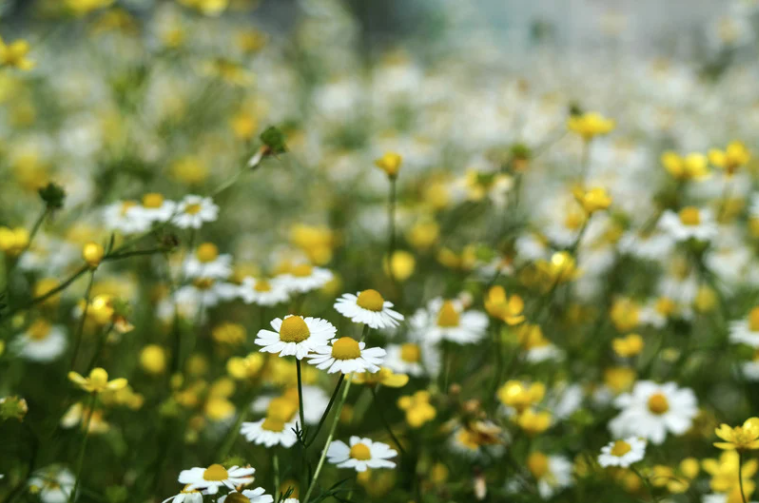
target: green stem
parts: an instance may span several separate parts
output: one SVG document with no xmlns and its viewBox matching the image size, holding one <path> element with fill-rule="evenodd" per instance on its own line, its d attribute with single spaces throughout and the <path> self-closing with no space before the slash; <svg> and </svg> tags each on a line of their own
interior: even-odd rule
<svg viewBox="0 0 759 503">
<path fill-rule="evenodd" d="M 107 339 L 114 327 L 114 323 L 110 323 L 112 324 L 101 334 L 99 334 L 96 350 L 87 368 L 87 373 L 89 373 L 96 365 L 104 346 Z"/>
<path fill-rule="evenodd" d="M 272 462 L 274 481 L 274 503 L 279 503 L 280 488 L 279 490 L 280 483 L 279 466 L 279 462 L 278 455 L 275 450 L 272 458 Z"/>
<path fill-rule="evenodd" d="M 43 222 L 50 212 L 50 210 L 47 206 L 39 216 L 33 225 L 32 230 L 31 228 L 29 239 L 25 249 L 27 249 L 31 247 L 32 242 Z"/>
<path fill-rule="evenodd" d="M 395 224 L 396 190 L 396 177 L 390 177 L 389 201 L 388 206 L 388 225 L 389 227 L 387 264 L 388 276 L 394 284 L 395 280 L 392 268 L 392 259 L 395 249 Z"/>
<path fill-rule="evenodd" d="M 652 500 L 657 503 L 659 502 L 659 498 L 656 497 L 654 490 L 649 480 L 645 477 L 634 467 L 630 466 L 630 469 L 639 477 L 646 487 L 650 494 Z"/>
<path fill-rule="evenodd" d="M 379 402 L 378 402 L 376 389 L 372 386 L 369 387 L 373 398 L 373 402 L 380 418 L 380 419 L 392 440 L 403 454 L 407 453 L 392 430 L 390 425 L 385 417 L 381 406 Z"/>
<path fill-rule="evenodd" d="M 309 503 L 309 499 L 313 491 L 325 461 L 327 453 L 333 439 L 339 420 L 341 412 L 347 398 L 351 383 L 351 376 L 349 375 L 341 397 L 330 428 L 327 440 L 322 452 L 314 474 L 302 503 Z"/>
<path fill-rule="evenodd" d="M 249 402 L 246 398 L 244 407 L 240 411 L 234 424 L 227 435 L 227 436 L 222 445 L 217 453 L 215 460 L 221 462 L 225 459 L 232 447 L 239 433 L 242 424 L 246 418 L 249 407 Z"/>
<path fill-rule="evenodd" d="M 317 437 L 319 432 L 323 425 L 337 397 L 340 388 L 344 380 L 345 376 L 344 374 L 341 374 L 327 406 L 315 430 L 310 442 L 307 442 L 306 447 L 310 447 Z"/>
<path fill-rule="evenodd" d="M 743 503 L 747 503 L 747 499 L 744 490 L 742 473 L 743 457 L 743 451 L 738 449 L 739 459 L 739 471 L 738 469 L 740 491 Z"/>
<path fill-rule="evenodd" d="M 89 429 L 96 403 L 97 397 L 97 393 L 92 393 L 89 405 L 89 413 L 84 426 L 82 443 L 81 444 L 77 462 L 75 483 L 72 491 L 69 496 L 68 502 L 71 503 L 75 501 L 80 482 L 87 442 L 89 435 Z"/>
<path fill-rule="evenodd" d="M 28 309 L 36 304 L 41 303 L 59 293 L 70 285 L 83 274 L 92 269 L 88 266 L 84 266 L 78 270 L 71 276 L 55 288 L 44 294 L 30 300 L 27 304 L 11 313 L 14 313 L 20 310 Z"/>
<path fill-rule="evenodd" d="M 83 308 L 75 337 L 75 343 L 72 358 L 70 365 L 70 370 L 74 370 L 75 365 L 81 343 L 82 336 L 86 320 L 90 302 L 90 297 L 95 275 L 95 269 L 91 269 L 89 282 L 84 297 L 85 304 Z"/>
<path fill-rule="evenodd" d="M 305 431 L 304 411 L 303 400 L 302 377 L 301 360 L 296 358 L 297 380 L 298 389 L 299 409 L 300 426 L 300 430 Z"/>
</svg>

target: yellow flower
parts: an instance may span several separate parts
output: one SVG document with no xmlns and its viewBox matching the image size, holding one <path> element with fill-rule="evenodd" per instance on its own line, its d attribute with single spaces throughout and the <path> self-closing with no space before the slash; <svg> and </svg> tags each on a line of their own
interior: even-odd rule
<svg viewBox="0 0 759 503">
<path fill-rule="evenodd" d="M 630 389 L 637 378 L 635 370 L 628 367 L 612 367 L 605 370 L 603 375 L 604 383 L 607 387 L 611 389 L 615 394 L 619 394 Z"/>
<path fill-rule="evenodd" d="M 23 252 L 27 247 L 30 239 L 29 232 L 25 229 L 20 227 L 13 229 L 5 227 L 0 227 L 0 250 L 12 257 L 16 256 Z"/>
<path fill-rule="evenodd" d="M 698 476 L 700 469 L 698 460 L 694 458 L 685 458 L 679 465 L 678 469 L 663 465 L 655 465 L 652 469 L 650 480 L 653 486 L 658 487 L 666 487 L 669 492 L 673 494 L 680 494 L 686 492 L 690 487 L 692 481 Z"/>
<path fill-rule="evenodd" d="M 544 411 L 537 412 L 533 409 L 529 408 L 517 416 L 517 423 L 519 427 L 529 435 L 534 435 L 539 434 L 547 430 L 551 425 L 551 413 Z"/>
<path fill-rule="evenodd" d="M 164 372 L 166 367 L 166 352 L 160 345 L 152 344 L 144 347 L 140 353 L 139 359 L 140 365 L 145 371 L 151 374 L 160 374 Z"/>
<path fill-rule="evenodd" d="M 739 467 L 740 459 L 737 451 L 727 451 L 722 453 L 719 459 L 706 459 L 702 461 L 702 466 L 705 471 L 712 476 L 710 486 L 713 491 L 723 493 L 730 493 L 728 500 L 731 503 L 736 503 L 741 502 L 739 491 Z M 752 495 L 755 489 L 753 478 L 759 467 L 759 463 L 755 458 L 743 463 L 742 470 L 743 485 L 745 493 L 748 499 Z M 734 499 L 733 495 L 737 493 L 738 499 Z"/>
<path fill-rule="evenodd" d="M 577 278 L 580 274 L 580 270 L 576 266 L 576 260 L 571 254 L 565 251 L 554 253 L 551 257 L 550 261 L 540 260 L 535 263 L 538 270 L 547 276 L 552 285 L 570 281 Z"/>
<path fill-rule="evenodd" d="M 247 334 L 244 326 L 236 323 L 225 322 L 214 327 L 212 331 L 212 337 L 214 341 L 220 344 L 226 344 L 232 346 L 237 346 L 243 344 L 245 341 Z"/>
<path fill-rule="evenodd" d="M 379 371 L 375 373 L 365 372 L 363 373 L 353 374 L 353 382 L 359 384 L 363 384 L 371 386 L 381 385 L 393 388 L 399 388 L 404 386 L 408 383 L 409 379 L 408 375 L 404 374 L 396 374 L 390 369 L 382 366 Z"/>
<path fill-rule="evenodd" d="M 297 224 L 291 228 L 290 235 L 291 242 L 305 253 L 311 262 L 317 265 L 323 265 L 329 262 L 332 258 L 333 250 L 336 240 L 333 231 L 326 227 Z"/>
<path fill-rule="evenodd" d="M 715 166 L 724 170 L 728 176 L 732 176 L 739 168 L 747 164 L 751 158 L 751 154 L 743 143 L 739 141 L 733 141 L 728 145 L 724 151 L 717 149 L 711 149 L 709 152 L 709 161 Z"/>
<path fill-rule="evenodd" d="M 628 331 L 634 329 L 639 323 L 640 310 L 638 304 L 627 298 L 618 298 L 613 301 L 610 311 L 610 317 L 616 329 L 622 332 Z"/>
<path fill-rule="evenodd" d="M 189 8 L 196 10 L 204 15 L 213 17 L 221 15 L 227 8 L 229 4 L 229 0 L 178 0 L 179 3 Z"/>
<path fill-rule="evenodd" d="M 396 178 L 402 163 L 402 156 L 393 152 L 387 152 L 380 158 L 374 161 L 375 165 L 384 171 L 391 178 Z"/>
<path fill-rule="evenodd" d="M 502 320 L 509 325 L 516 325 L 523 322 L 525 318 L 523 314 L 524 303 L 521 297 L 517 295 L 508 296 L 502 286 L 494 286 L 489 290 L 484 302 L 486 311 L 492 316 Z"/>
<path fill-rule="evenodd" d="M 630 334 L 622 338 L 615 338 L 612 342 L 612 347 L 615 353 L 621 357 L 628 358 L 640 354 L 644 347 L 644 340 L 639 334 Z"/>
<path fill-rule="evenodd" d="M 83 16 L 93 11 L 109 6 L 114 3 L 115 0 L 65 0 L 66 5 L 76 16 Z"/>
<path fill-rule="evenodd" d="M 259 352 L 254 352 L 243 358 L 239 357 L 230 358 L 227 363 L 227 371 L 229 375 L 238 380 L 249 379 L 255 378 L 263 368 L 265 361 L 264 356 Z"/>
<path fill-rule="evenodd" d="M 390 263 L 392 268 L 393 278 L 398 281 L 402 282 L 408 279 L 413 274 L 416 265 L 416 261 L 414 255 L 404 250 L 396 250 L 393 254 Z M 383 268 L 386 274 L 388 273 L 387 257 L 385 257 L 383 263 Z"/>
<path fill-rule="evenodd" d="M 497 390 L 497 396 L 504 405 L 515 408 L 519 414 L 533 405 L 541 401 L 545 395 L 545 386 L 541 383 L 526 384 L 515 380 L 509 380 Z"/>
<path fill-rule="evenodd" d="M 123 378 L 119 378 L 109 381 L 107 371 L 101 368 L 94 368 L 86 378 L 74 371 L 69 372 L 68 376 L 69 380 L 85 391 L 92 393 L 101 393 L 107 390 L 117 390 L 127 386 L 127 380 Z"/>
<path fill-rule="evenodd" d="M 438 241 L 440 232 L 440 227 L 435 221 L 429 220 L 422 220 L 424 221 L 417 222 L 408 232 L 406 236 L 408 241 L 415 248 L 421 250 L 426 250 L 430 248 Z"/>
<path fill-rule="evenodd" d="M 666 171 L 676 179 L 681 180 L 702 180 L 710 175 L 708 168 L 707 156 L 699 153 L 692 153 L 683 157 L 676 153 L 671 151 L 667 151 L 662 154 L 660 160 Z"/>
<path fill-rule="evenodd" d="M 30 49 L 27 41 L 23 40 L 17 40 L 7 45 L 0 37 L 0 66 L 5 66 L 17 68 L 21 70 L 31 70 L 35 65 L 35 63 L 28 59 L 26 57 Z"/>
<path fill-rule="evenodd" d="M 426 391 L 418 391 L 412 395 L 399 398 L 398 403 L 398 407 L 406 412 L 406 420 L 411 428 L 419 428 L 427 422 L 432 421 L 436 416 L 436 410 L 430 403 L 430 393 Z"/>
<path fill-rule="evenodd" d="M 717 447 L 726 450 L 754 450 L 759 449 L 759 418 L 753 417 L 746 420 L 743 425 L 732 428 L 725 423 L 715 430 L 715 434 L 726 442 L 717 442 L 713 444 Z"/>
<path fill-rule="evenodd" d="M 567 127 L 587 141 L 592 140 L 595 136 L 606 135 L 615 129 L 616 125 L 615 121 L 604 117 L 597 113 L 592 112 L 579 115 L 574 115 L 569 118 L 567 123 Z"/>
<path fill-rule="evenodd" d="M 595 213 L 595 212 L 608 209 L 611 204 L 612 200 L 611 198 L 603 188 L 597 187 L 588 190 L 578 189 L 574 191 L 574 195 L 579 204 L 580 204 L 588 215 Z"/>
<path fill-rule="evenodd" d="M 90 243 L 85 244 L 82 250 L 82 257 L 89 266 L 94 269 L 98 267 L 104 256 L 105 251 L 102 245 L 92 242 L 88 242 Z"/>
</svg>

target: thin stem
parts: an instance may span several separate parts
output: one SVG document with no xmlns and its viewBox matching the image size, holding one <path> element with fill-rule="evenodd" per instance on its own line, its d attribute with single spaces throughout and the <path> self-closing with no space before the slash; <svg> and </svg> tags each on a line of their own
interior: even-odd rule
<svg viewBox="0 0 759 503">
<path fill-rule="evenodd" d="M 297 380 L 298 389 L 299 407 L 300 429 L 303 430 L 305 429 L 304 413 L 303 398 L 302 379 L 301 360 L 296 358 Z"/>
<path fill-rule="evenodd" d="M 101 334 L 100 334 L 98 338 L 96 350 L 87 368 L 87 373 L 94 369 L 104 347 L 105 343 L 107 339 L 114 327 L 112 322 L 109 327 Z"/>
<path fill-rule="evenodd" d="M 308 503 L 317 481 L 326 458 L 327 452 L 333 439 L 340 416 L 340 414 L 347 398 L 351 383 L 350 375 L 343 390 L 343 392 L 332 422 L 327 440 L 322 452 L 312 479 L 310 483 L 304 499 L 301 501 L 304 503 Z"/>
<path fill-rule="evenodd" d="M 372 386 L 369 387 L 373 398 L 373 402 L 380 418 L 385 428 L 392 439 L 403 455 L 404 454 L 407 453 L 392 430 L 391 426 L 387 421 L 384 415 L 383 410 L 378 401 L 376 389 Z"/>
<path fill-rule="evenodd" d="M 344 374 L 341 374 L 339 378 L 336 386 L 333 392 L 326 409 L 323 414 L 315 430 L 310 442 L 307 442 L 306 447 L 310 447 L 317 437 L 319 432 L 325 421 L 337 397 L 340 388 L 344 380 L 345 376 Z"/>
<path fill-rule="evenodd" d="M 66 280 L 55 288 L 40 296 L 34 298 L 21 308 L 16 310 L 27 309 L 36 304 L 41 303 L 59 293 L 70 285 L 84 273 L 91 269 L 89 266 L 84 266 L 78 270 Z"/>
<path fill-rule="evenodd" d="M 742 472 L 743 458 L 743 451 L 738 449 L 739 459 L 739 474 L 738 472 L 739 478 L 739 483 L 740 491 L 743 503 L 747 503 L 747 499 L 744 491 L 743 482 Z"/>
<path fill-rule="evenodd" d="M 657 503 L 659 502 L 659 498 L 657 498 L 651 485 L 649 480 L 640 473 L 637 469 L 630 465 L 630 468 L 641 480 L 647 488 L 649 492 L 652 499 Z"/>
<path fill-rule="evenodd" d="M 387 267 L 388 275 L 392 282 L 395 283 L 395 279 L 392 268 L 392 259 L 395 249 L 395 224 L 396 190 L 396 177 L 390 177 L 389 201 L 388 206 L 388 225 L 389 227 L 388 244 Z"/>
<path fill-rule="evenodd" d="M 246 399 L 244 407 L 240 411 L 234 424 L 227 435 L 227 436 L 217 454 L 215 459 L 220 462 L 224 460 L 233 446 L 239 432 L 242 424 L 246 418 L 249 407 L 249 401 Z"/>
<path fill-rule="evenodd" d="M 80 482 L 87 442 L 89 435 L 90 424 L 93 416 L 97 398 L 97 393 L 92 393 L 89 405 L 89 413 L 85 422 L 83 433 L 83 437 L 78 457 L 75 483 L 72 491 L 69 496 L 68 502 L 71 503 L 75 500 Z"/>
<path fill-rule="evenodd" d="M 110 260 L 117 260 L 137 256 L 150 255 L 167 252 L 168 250 L 164 248 L 153 248 L 155 249 L 138 250 L 122 252 L 118 253 L 114 253 L 104 257 L 103 261 Z"/>
<path fill-rule="evenodd" d="M 30 232 L 29 239 L 27 244 L 26 249 L 30 248 L 33 240 L 42 224 L 44 220 L 50 213 L 50 208 L 46 207 L 36 220 Z"/>
<path fill-rule="evenodd" d="M 273 454 L 272 463 L 274 479 L 274 503 L 278 503 L 279 499 L 280 491 L 279 486 L 280 486 L 279 463 L 278 455 L 276 451 Z"/>
<path fill-rule="evenodd" d="M 82 336 L 86 320 L 89 307 L 91 290 L 94 282 L 95 273 L 95 269 L 91 269 L 89 282 L 84 297 L 84 307 L 82 311 L 81 316 L 75 337 L 75 343 L 72 358 L 69 369 L 74 370 L 74 368 L 81 343 Z"/>
</svg>

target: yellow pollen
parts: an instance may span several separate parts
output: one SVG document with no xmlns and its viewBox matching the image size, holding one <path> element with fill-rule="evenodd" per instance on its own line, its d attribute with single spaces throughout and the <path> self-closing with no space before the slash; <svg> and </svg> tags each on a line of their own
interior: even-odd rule
<svg viewBox="0 0 759 503">
<path fill-rule="evenodd" d="M 753 332 L 759 331 L 759 307 L 754 307 L 749 314 L 749 329 Z"/>
<path fill-rule="evenodd" d="M 452 301 L 448 300 L 443 303 L 438 315 L 437 324 L 440 327 L 458 327 L 460 322 L 460 316 Z"/>
<path fill-rule="evenodd" d="M 549 462 L 548 457 L 544 454 L 540 452 L 534 452 L 529 455 L 527 460 L 527 464 L 528 468 L 532 474 L 536 479 L 541 479 L 548 473 L 549 469 Z"/>
<path fill-rule="evenodd" d="M 312 266 L 306 264 L 303 264 L 293 267 L 292 271 L 292 275 L 298 277 L 307 277 L 311 275 L 313 270 Z"/>
<path fill-rule="evenodd" d="M 382 311 L 384 303 L 384 299 L 378 291 L 371 289 L 369 289 L 362 292 L 358 295 L 357 302 L 358 306 L 371 311 L 378 312 Z"/>
<path fill-rule="evenodd" d="M 421 359 L 421 352 L 420 347 L 416 344 L 410 343 L 406 343 L 401 346 L 401 358 L 404 362 L 413 363 L 418 363 Z"/>
<path fill-rule="evenodd" d="M 695 226 L 700 224 L 700 214 L 698 209 L 694 207 L 687 207 L 680 210 L 679 215 L 680 220 L 682 224 L 689 226 Z"/>
<path fill-rule="evenodd" d="M 255 291 L 260 292 L 268 292 L 272 290 L 272 286 L 271 285 L 268 281 L 264 280 L 258 280 L 255 284 L 254 289 Z"/>
<path fill-rule="evenodd" d="M 350 457 L 357 460 L 361 461 L 365 461 L 371 459 L 371 452 L 369 448 L 365 444 L 359 443 L 350 448 Z"/>
<path fill-rule="evenodd" d="M 197 247 L 196 255 L 199 261 L 205 263 L 213 262 L 218 256 L 218 248 L 212 243 L 203 243 Z"/>
<path fill-rule="evenodd" d="M 649 398 L 648 403 L 648 407 L 651 412 L 655 414 L 660 415 L 665 413 L 669 410 L 669 406 L 667 398 L 661 393 L 655 393 Z"/>
<path fill-rule="evenodd" d="M 333 345 L 331 354 L 333 358 L 340 360 L 347 360 L 359 358 L 361 355 L 360 348 L 358 342 L 349 337 L 342 337 L 333 343 Z"/>
<path fill-rule="evenodd" d="M 142 201 L 142 206 L 146 208 L 159 208 L 164 204 L 164 199 L 162 195 L 158 193 L 148 193 L 143 196 Z"/>
<path fill-rule="evenodd" d="M 213 464 L 204 471 L 203 475 L 203 479 L 207 481 L 214 481 L 216 482 L 226 480 L 230 477 L 227 471 L 222 465 L 218 464 Z"/>
<path fill-rule="evenodd" d="M 121 215 L 124 216 L 130 208 L 134 207 L 138 204 L 134 201 L 129 200 L 127 201 L 123 201 L 121 207 Z"/>
<path fill-rule="evenodd" d="M 200 212 L 203 206 L 199 203 L 193 203 L 185 206 L 184 213 L 191 215 L 194 215 Z"/>
<path fill-rule="evenodd" d="M 617 440 L 614 444 L 610 452 L 613 456 L 617 457 L 621 457 L 623 456 L 632 450 L 631 446 L 626 442 L 621 440 Z"/>
<path fill-rule="evenodd" d="M 291 316 L 284 319 L 280 328 L 280 340 L 283 342 L 292 342 L 299 343 L 309 338 L 310 336 L 310 332 L 308 327 L 302 317 L 298 316 Z"/>
<path fill-rule="evenodd" d="M 49 334 L 51 330 L 50 324 L 43 320 L 37 320 L 28 328 L 27 332 L 27 336 L 32 339 L 37 341 L 44 340 Z"/>
<path fill-rule="evenodd" d="M 266 417 L 261 427 L 264 430 L 275 432 L 281 432 L 284 430 L 285 424 L 284 422 L 278 419 L 274 418 Z"/>
</svg>

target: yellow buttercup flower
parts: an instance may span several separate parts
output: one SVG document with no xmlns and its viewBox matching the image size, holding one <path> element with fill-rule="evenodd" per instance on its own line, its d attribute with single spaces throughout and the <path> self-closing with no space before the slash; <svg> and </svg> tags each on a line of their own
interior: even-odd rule
<svg viewBox="0 0 759 503">
<path fill-rule="evenodd" d="M 179 3 L 187 7 L 195 10 L 207 16 L 213 17 L 221 15 L 227 8 L 229 4 L 229 0 L 178 0 Z"/>
<path fill-rule="evenodd" d="M 524 306 L 524 302 L 520 296 L 516 295 L 507 296 L 504 288 L 500 286 L 494 286 L 488 292 L 484 302 L 485 308 L 488 313 L 495 318 L 502 319 L 507 325 L 516 325 L 523 322 L 525 318 L 523 314 Z"/>
<path fill-rule="evenodd" d="M 395 250 L 390 261 L 390 267 L 392 268 L 393 278 L 400 282 L 406 281 L 414 272 L 416 265 L 416 260 L 410 252 L 403 250 Z M 386 274 L 388 273 L 388 261 L 386 256 L 383 261 L 383 268 Z"/>
<path fill-rule="evenodd" d="M 701 180 L 707 178 L 710 174 L 708 167 L 708 160 L 705 155 L 698 153 L 692 153 L 685 156 L 682 156 L 672 151 L 667 151 L 662 154 L 660 158 L 661 163 L 669 174 L 676 179 L 685 181 L 690 180 Z"/>
<path fill-rule="evenodd" d="M 739 450 L 739 451 L 759 449 L 759 418 L 753 417 L 746 420 L 743 425 L 732 428 L 728 424 L 723 424 L 715 430 L 715 434 L 725 442 L 714 442 L 715 447 L 726 450 Z"/>
<path fill-rule="evenodd" d="M 529 408 L 517 416 L 517 424 L 527 435 L 537 435 L 547 430 L 551 425 L 551 414 L 546 411 L 542 411 L 536 412 L 533 408 Z"/>
<path fill-rule="evenodd" d="M 574 195 L 579 204 L 580 204 L 588 215 L 595 213 L 595 212 L 608 209 L 612 202 L 611 198 L 603 188 L 596 187 L 588 190 L 578 189 L 574 191 Z"/>
<path fill-rule="evenodd" d="M 704 471 L 711 475 L 710 487 L 713 491 L 721 493 L 728 493 L 728 503 L 739 503 L 743 501 L 740 494 L 740 488 L 739 471 L 740 459 L 737 451 L 727 451 L 721 454 L 720 459 L 704 459 L 702 462 L 702 467 Z M 752 495 L 756 487 L 753 478 L 759 468 L 759 462 L 754 458 L 743 463 L 741 471 L 743 487 L 745 493 L 748 499 Z"/>
<path fill-rule="evenodd" d="M 592 140 L 594 137 L 608 134 L 615 129 L 616 125 L 615 121 L 607 118 L 598 113 L 592 112 L 579 115 L 574 115 L 569 118 L 567 124 L 569 130 L 579 135 L 586 141 Z"/>
<path fill-rule="evenodd" d="M 384 171 L 391 178 L 397 177 L 402 163 L 402 156 L 394 152 L 387 152 L 380 158 L 374 161 L 375 165 Z"/>
<path fill-rule="evenodd" d="M 243 358 L 241 357 L 234 357 L 229 359 L 227 363 L 227 371 L 229 375 L 238 380 L 257 378 L 265 363 L 265 357 L 259 352 L 254 352 Z"/>
<path fill-rule="evenodd" d="M 35 65 L 35 63 L 26 57 L 30 49 L 27 41 L 23 40 L 17 40 L 7 45 L 0 37 L 0 66 L 3 66 L 17 68 L 21 70 L 31 70 Z"/>
<path fill-rule="evenodd" d="M 359 384 L 363 384 L 371 386 L 381 385 L 393 388 L 399 388 L 405 386 L 409 380 L 409 376 L 405 374 L 396 374 L 390 369 L 382 366 L 379 371 L 375 373 L 367 372 L 353 374 L 353 382 Z"/>
<path fill-rule="evenodd" d="M 640 354 L 644 347 L 644 340 L 639 334 L 630 334 L 622 338 L 615 338 L 612 342 L 612 347 L 616 354 L 624 358 L 628 358 Z"/>
<path fill-rule="evenodd" d="M 105 251 L 102 245 L 92 242 L 88 242 L 90 243 L 85 244 L 82 250 L 82 257 L 89 266 L 94 269 L 98 267 L 104 256 Z"/>
<path fill-rule="evenodd" d="M 640 319 L 640 308 L 638 304 L 632 300 L 627 298 L 618 298 L 613 301 L 609 315 L 616 329 L 622 332 L 631 330 L 638 326 Z"/>
<path fill-rule="evenodd" d="M 114 391 L 123 388 L 127 385 L 127 380 L 123 378 L 119 378 L 109 381 L 108 373 L 102 368 L 95 368 L 90 373 L 88 377 L 84 377 L 78 373 L 73 371 L 69 372 L 68 376 L 69 380 L 85 391 L 92 393 L 101 393 L 107 390 Z"/>
<path fill-rule="evenodd" d="M 712 149 L 709 152 L 709 161 L 715 166 L 724 170 L 728 176 L 732 176 L 739 169 L 750 161 L 751 155 L 749 151 L 743 143 L 739 141 L 733 141 L 724 150 Z"/>
<path fill-rule="evenodd" d="M 538 383 L 526 384 L 520 381 L 510 380 L 500 387 L 497 392 L 497 396 L 502 403 L 508 407 L 512 407 L 520 413 L 526 410 L 533 405 L 538 403 L 544 398 L 546 389 L 542 383 Z"/>
<path fill-rule="evenodd" d="M 540 260 L 536 262 L 536 266 L 548 279 L 552 285 L 567 282 L 577 278 L 580 274 L 580 270 L 577 268 L 575 258 L 569 253 L 564 251 L 554 253 L 548 261 L 544 260 Z"/>
<path fill-rule="evenodd" d="M 30 237 L 29 232 L 25 229 L 20 227 L 12 229 L 5 227 L 0 227 L 0 249 L 6 254 L 13 257 L 17 256 L 25 250 L 29 244 Z"/>
<path fill-rule="evenodd" d="M 76 16 L 83 16 L 93 11 L 107 7 L 113 4 L 116 0 L 65 0 L 66 5 Z"/>
<path fill-rule="evenodd" d="M 398 401 L 398 407 L 406 412 L 406 420 L 411 428 L 419 428 L 436 417 L 436 410 L 430 403 L 430 393 L 426 391 L 418 391 L 412 395 L 401 397 Z"/>
<path fill-rule="evenodd" d="M 160 345 L 152 344 L 144 347 L 140 353 L 139 361 L 142 369 L 151 374 L 160 374 L 164 372 L 166 367 L 166 352 Z"/>
</svg>

